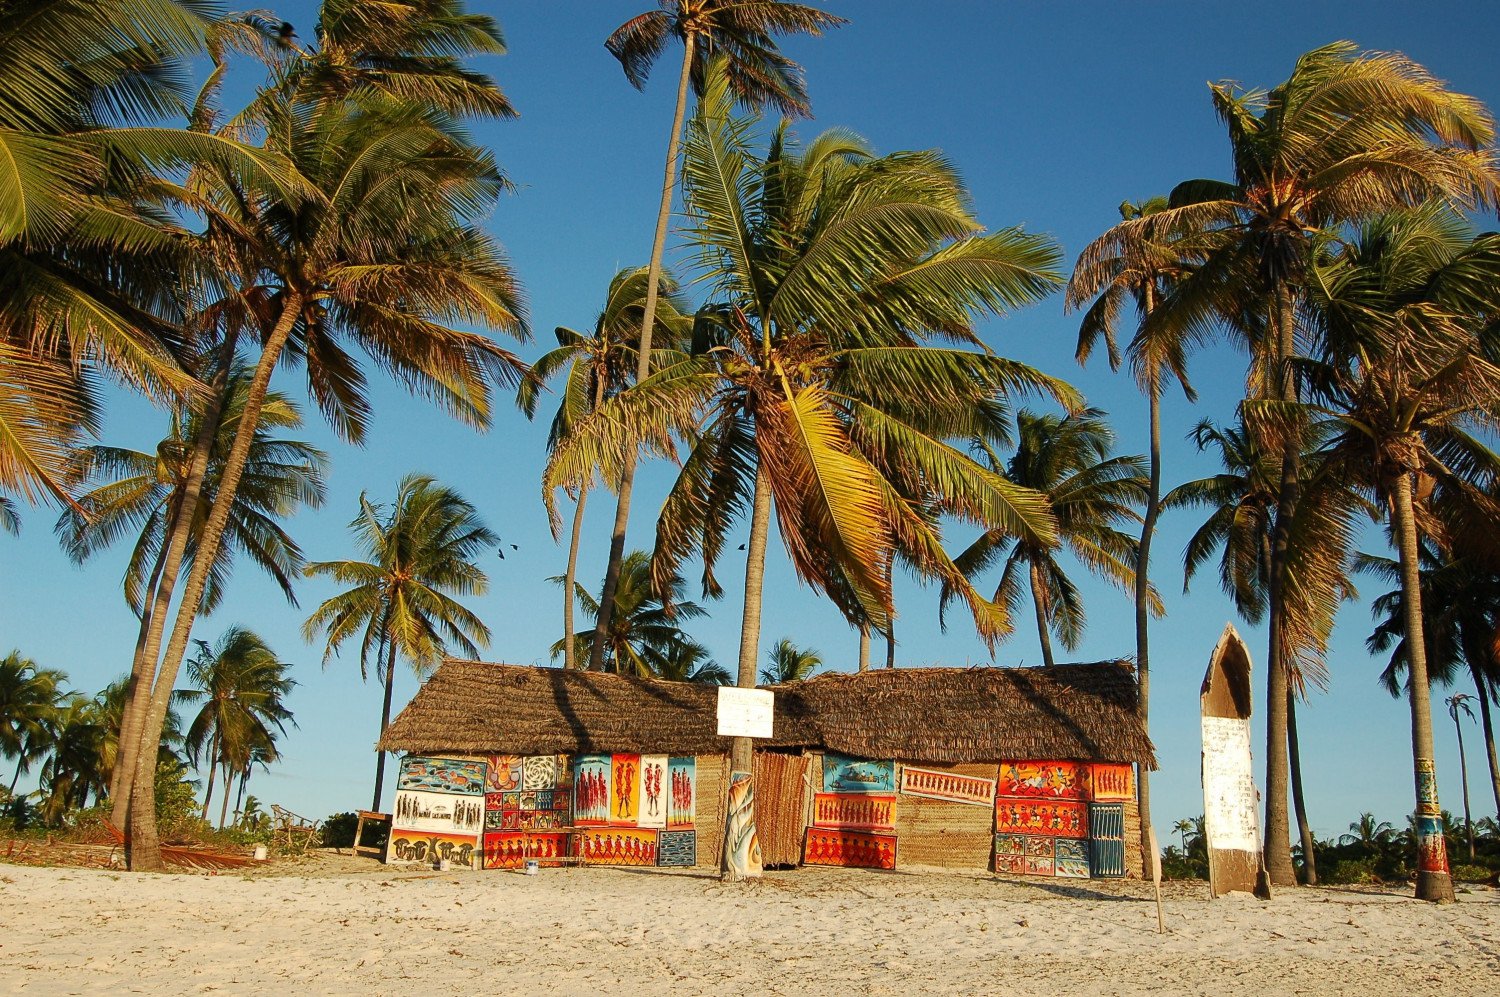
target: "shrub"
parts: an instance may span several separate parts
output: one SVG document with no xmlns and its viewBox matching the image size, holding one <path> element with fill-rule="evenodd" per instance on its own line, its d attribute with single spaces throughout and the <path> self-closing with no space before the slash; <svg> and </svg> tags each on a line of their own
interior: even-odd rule
<svg viewBox="0 0 1500 997">
<path fill-rule="evenodd" d="M 331 815 L 321 824 L 321 843 L 323 847 L 338 848 L 348 848 L 353 846 L 355 833 L 357 826 L 357 815 L 352 812 L 343 812 Z"/>
<path fill-rule="evenodd" d="M 1372 884 L 1381 882 L 1383 877 L 1377 873 L 1377 861 L 1372 857 L 1362 859 L 1349 859 L 1335 862 L 1326 870 L 1320 866 L 1319 871 L 1319 884 L 1335 885 Z"/>
</svg>

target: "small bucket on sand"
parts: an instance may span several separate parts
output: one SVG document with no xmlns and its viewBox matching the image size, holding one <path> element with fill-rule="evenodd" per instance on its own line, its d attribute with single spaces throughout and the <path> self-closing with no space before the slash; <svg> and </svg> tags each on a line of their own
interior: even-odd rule
<svg viewBox="0 0 1500 997">
<path fill-rule="evenodd" d="M 255 861 L 260 862 L 266 861 L 268 857 L 268 850 L 266 844 L 255 844 L 253 852 L 253 857 Z"/>
<path fill-rule="evenodd" d="M 441 872 L 446 872 L 450 871 L 451 863 L 449 859 L 439 859 L 437 865 L 437 870 Z"/>
<path fill-rule="evenodd" d="M 533 876 L 538 874 L 539 866 L 538 860 L 534 859 L 527 859 L 524 863 L 524 875 Z"/>
</svg>

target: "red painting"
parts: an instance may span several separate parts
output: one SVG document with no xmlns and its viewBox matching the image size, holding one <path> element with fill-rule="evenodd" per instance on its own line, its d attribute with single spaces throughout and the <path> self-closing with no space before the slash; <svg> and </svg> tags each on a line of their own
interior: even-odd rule
<svg viewBox="0 0 1500 997">
<path fill-rule="evenodd" d="M 1087 763 L 1068 761 L 1007 761 L 1000 764 L 997 791 L 1000 796 L 1052 799 L 1086 800 L 1088 796 L 1089 776 Z"/>
<path fill-rule="evenodd" d="M 1087 838 L 1087 803 L 1067 801 L 1052 802 L 1029 799 L 1015 799 L 1001 798 L 996 803 L 996 832 L 1003 834 L 1047 835 L 1074 838 Z"/>
<path fill-rule="evenodd" d="M 804 852 L 804 864 L 864 868 L 894 869 L 896 864 L 897 836 L 811 827 L 807 829 Z"/>
<path fill-rule="evenodd" d="M 517 832 L 495 832 L 485 834 L 483 846 L 485 870 L 520 868 L 526 858 L 535 859 L 543 864 L 556 863 L 568 854 L 568 835 L 564 833 L 533 833 L 524 835 Z"/>
<path fill-rule="evenodd" d="M 1125 801 L 1133 798 L 1132 766 L 1128 764 L 1111 764 L 1105 763 L 1089 765 L 1089 779 L 1092 799 L 1096 801 Z"/>
<path fill-rule="evenodd" d="M 866 830 L 890 829 L 894 827 L 896 796 L 880 795 L 862 796 L 858 795 L 817 793 L 814 797 L 813 824 L 821 827 Z"/>
<path fill-rule="evenodd" d="M 657 831 L 653 829 L 621 828 L 610 828 L 587 829 L 580 836 L 580 853 L 583 861 L 589 864 L 624 865 L 629 866 L 656 866 Z"/>
<path fill-rule="evenodd" d="M 641 756 L 637 754 L 614 754 L 612 758 L 610 782 L 609 823 L 633 826 L 640 820 L 639 809 Z"/>
</svg>

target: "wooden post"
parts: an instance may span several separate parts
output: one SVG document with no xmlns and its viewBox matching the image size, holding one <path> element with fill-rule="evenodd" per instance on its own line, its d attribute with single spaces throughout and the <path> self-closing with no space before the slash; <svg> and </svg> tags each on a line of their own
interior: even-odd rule
<svg viewBox="0 0 1500 997">
<path fill-rule="evenodd" d="M 1164 933 L 1164 923 L 1161 893 L 1161 886 L 1162 870 L 1159 844 L 1153 828 L 1147 826 L 1147 836 L 1150 852 L 1150 870 L 1154 886 L 1154 890 L 1158 925 L 1158 934 Z"/>
<path fill-rule="evenodd" d="M 1205 811 L 1204 822 L 1208 859 L 1211 898 L 1236 890 L 1269 896 L 1268 883 L 1263 882 L 1256 790 L 1250 749 L 1251 665 L 1248 649 L 1232 625 L 1227 624 L 1212 654 L 1201 689 L 1202 777 Z"/>
</svg>

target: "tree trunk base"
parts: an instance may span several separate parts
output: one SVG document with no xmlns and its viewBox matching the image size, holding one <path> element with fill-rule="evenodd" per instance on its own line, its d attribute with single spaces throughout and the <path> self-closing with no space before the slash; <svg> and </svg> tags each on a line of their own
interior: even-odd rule
<svg viewBox="0 0 1500 997">
<path fill-rule="evenodd" d="M 1455 903 L 1455 894 L 1450 873 L 1444 872 L 1418 871 L 1417 875 L 1415 895 L 1417 899 L 1442 904 Z"/>
</svg>

